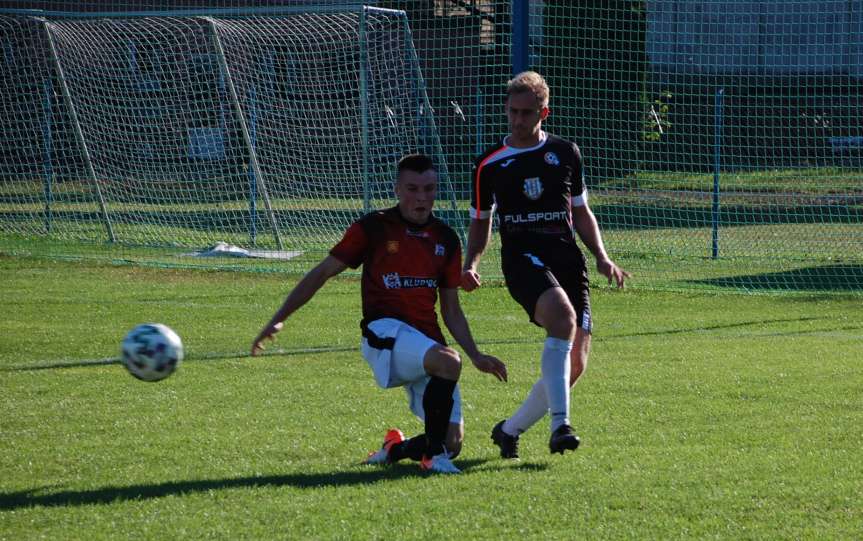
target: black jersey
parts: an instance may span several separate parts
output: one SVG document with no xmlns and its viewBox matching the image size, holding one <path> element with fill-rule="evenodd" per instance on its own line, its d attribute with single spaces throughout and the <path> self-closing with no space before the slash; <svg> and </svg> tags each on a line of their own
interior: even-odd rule
<svg viewBox="0 0 863 541">
<path fill-rule="evenodd" d="M 562 248 L 574 249 L 580 253 L 573 234 L 572 207 L 586 204 L 587 194 L 580 151 L 575 144 L 541 131 L 539 144 L 530 148 L 512 148 L 503 142 L 490 148 L 477 159 L 474 165 L 471 210 L 471 218 L 489 219 L 496 208 L 500 223 L 499 228 L 503 250 L 532 251 L 539 253 L 556 253 Z"/>
</svg>

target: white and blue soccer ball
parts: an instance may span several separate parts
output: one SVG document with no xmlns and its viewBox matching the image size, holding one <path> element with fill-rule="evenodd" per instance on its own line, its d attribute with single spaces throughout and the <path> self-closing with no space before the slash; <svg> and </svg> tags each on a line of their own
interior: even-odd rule
<svg viewBox="0 0 863 541">
<path fill-rule="evenodd" d="M 162 380 L 174 372 L 183 358 L 183 347 L 181 339 L 172 329 L 165 325 L 156 323 L 140 324 L 132 329 L 124 338 L 122 344 L 122 362 L 126 369 L 135 377 L 141 380 L 151 382 Z"/>
</svg>

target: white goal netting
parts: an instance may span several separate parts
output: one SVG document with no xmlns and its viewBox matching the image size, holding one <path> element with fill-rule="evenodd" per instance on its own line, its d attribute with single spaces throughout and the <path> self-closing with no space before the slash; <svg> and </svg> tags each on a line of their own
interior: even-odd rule
<svg viewBox="0 0 863 541">
<path fill-rule="evenodd" d="M 30 115 L 2 137 L 19 143 L 0 164 L 3 229 L 21 233 L 50 232 L 52 237 L 103 241 L 148 246 L 204 247 L 218 243 L 293 251 L 325 251 L 362 212 L 392 204 L 392 183 L 397 159 L 405 153 L 421 151 L 440 157 L 440 146 L 406 19 L 401 12 L 360 7 L 349 11 L 289 12 L 263 16 L 220 17 L 200 16 L 131 17 L 43 20 L 24 17 L 0 17 L 7 62 L 16 70 L 0 84 L 29 86 L 27 92 L 4 91 L 0 111 L 5 116 Z"/>
</svg>

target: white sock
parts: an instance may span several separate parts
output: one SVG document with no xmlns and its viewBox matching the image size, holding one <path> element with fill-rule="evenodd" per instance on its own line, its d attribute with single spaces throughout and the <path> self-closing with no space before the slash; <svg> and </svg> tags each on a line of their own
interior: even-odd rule
<svg viewBox="0 0 863 541">
<path fill-rule="evenodd" d="M 545 384 L 548 404 L 551 415 L 551 431 L 555 430 L 563 424 L 569 424 L 569 402 L 570 394 L 569 381 L 571 368 L 570 363 L 570 354 L 573 342 L 551 337 L 546 338 L 541 360 L 542 378 Z"/>
<path fill-rule="evenodd" d="M 512 436 L 517 436 L 526 431 L 538 421 L 544 417 L 548 410 L 548 404 L 545 383 L 541 377 L 534 385 L 526 399 L 524 400 L 518 410 L 508 419 L 504 423 L 502 427 L 503 431 Z"/>
</svg>

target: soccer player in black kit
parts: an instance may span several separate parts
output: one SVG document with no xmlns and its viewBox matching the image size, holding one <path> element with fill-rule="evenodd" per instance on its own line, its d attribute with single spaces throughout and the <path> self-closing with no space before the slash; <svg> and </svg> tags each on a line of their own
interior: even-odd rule
<svg viewBox="0 0 863 541">
<path fill-rule="evenodd" d="M 457 383 L 461 372 L 461 361 L 458 352 L 447 346 L 434 307 L 439 300 L 443 322 L 477 369 L 505 381 L 507 377 L 505 364 L 495 357 L 481 353 L 475 343 L 458 299 L 458 289 L 461 276 L 461 247 L 456 233 L 432 214 L 437 188 L 437 173 L 430 158 L 423 155 L 408 155 L 399 160 L 395 188 L 398 204 L 390 209 L 369 213 L 351 225 L 342 239 L 318 265 L 302 278 L 254 340 L 251 352 L 255 356 L 282 328 L 285 320 L 311 299 L 328 280 L 346 269 L 362 266 L 361 291 L 363 312 L 361 350 L 379 386 L 383 388 L 405 388 L 411 412 L 424 421 L 425 432 L 407 440 L 397 428 L 386 432 L 383 447 L 366 457 L 365 464 L 389 464 L 407 458 L 419 461 L 424 470 L 440 473 L 456 473 L 460 471 L 451 461 L 461 450 L 464 432 L 460 393 Z"/>
<path fill-rule="evenodd" d="M 504 458 L 518 458 L 518 437 L 549 412 L 551 416 L 550 452 L 563 454 L 565 450 L 576 450 L 581 440 L 574 434 L 569 419 L 569 391 L 586 368 L 592 328 L 586 260 L 575 240 L 573 229 L 595 258 L 598 272 L 621 288 L 630 274 L 616 265 L 607 255 L 596 219 L 589 207 L 580 152 L 575 144 L 544 132 L 540 124 L 548 117 L 549 89 L 543 78 L 533 71 L 517 74 L 507 85 L 506 111 L 511 132 L 501 143 L 490 148 L 476 160 L 472 180 L 471 222 L 461 282 L 463 290 L 470 291 L 482 285 L 476 268 L 490 238 L 492 213 L 497 211 L 500 224 L 502 269 L 510 294 L 526 311 L 531 321 L 545 329 L 547 335 L 541 358 L 541 376 L 517 411 L 494 427 L 491 436 Z"/>
</svg>

